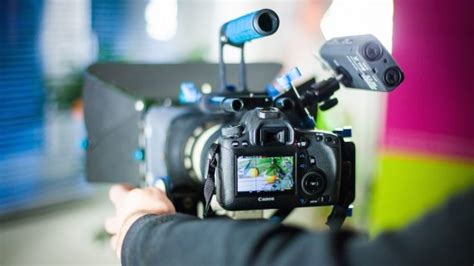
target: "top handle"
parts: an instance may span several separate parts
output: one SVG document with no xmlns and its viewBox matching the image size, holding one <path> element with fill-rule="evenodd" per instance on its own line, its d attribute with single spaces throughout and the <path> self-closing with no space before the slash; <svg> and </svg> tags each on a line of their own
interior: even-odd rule
<svg viewBox="0 0 474 266">
<path fill-rule="evenodd" d="M 246 42 L 259 38 L 271 35 L 277 31 L 279 26 L 279 17 L 273 10 L 267 9 L 262 9 L 237 18 L 226 23 L 221 28 L 221 41 L 234 46 L 242 46 Z"/>
<path fill-rule="evenodd" d="M 244 44 L 249 41 L 271 35 L 277 31 L 279 26 L 279 17 L 273 10 L 267 9 L 262 9 L 237 18 L 222 25 L 220 33 L 220 51 L 219 55 L 221 92 L 225 92 L 228 91 L 228 86 L 226 78 L 226 73 L 224 59 L 224 47 L 226 44 L 241 48 L 240 77 L 240 87 L 242 92 L 247 92 L 246 75 L 246 69 L 244 55 Z"/>
</svg>

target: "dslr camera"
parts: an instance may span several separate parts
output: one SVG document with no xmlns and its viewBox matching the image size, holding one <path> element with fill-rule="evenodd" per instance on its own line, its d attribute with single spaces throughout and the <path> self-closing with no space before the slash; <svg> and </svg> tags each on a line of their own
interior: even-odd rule
<svg viewBox="0 0 474 266">
<path fill-rule="evenodd" d="M 127 139 L 123 144 L 130 142 L 138 143 L 137 162 L 113 174 L 118 175 L 136 166 L 137 174 L 145 185 L 165 184 L 166 190 L 179 212 L 197 214 L 200 202 L 204 207 L 204 216 L 216 215 L 210 206 L 214 195 L 221 208 L 229 211 L 278 209 L 277 214 L 284 218 L 293 208 L 315 206 L 334 206 L 329 223 L 338 228 L 342 223 L 355 197 L 355 145 L 350 139 L 352 130 L 347 127 L 330 132 L 317 129 L 317 114 L 333 107 L 339 102 L 334 95 L 341 83 L 347 87 L 386 92 L 394 90 L 403 80 L 403 73 L 383 45 L 372 35 L 351 36 L 332 39 L 326 42 L 320 50 L 320 56 L 333 71 L 334 77 L 317 82 L 314 78 L 295 85 L 295 81 L 302 75 L 296 67 L 278 78 L 273 85 L 268 84 L 264 90 L 249 90 L 247 83 L 247 65 L 244 59 L 244 48 L 249 41 L 274 34 L 278 29 L 280 21 L 277 14 L 269 9 L 262 9 L 225 23 L 220 30 L 219 79 L 218 91 L 202 91 L 190 82 L 182 83 L 178 103 L 170 102 L 160 105 L 144 93 L 134 105 L 137 113 L 135 117 L 138 128 L 131 138 L 125 130 L 114 135 Z M 98 110 L 107 104 L 97 102 L 98 87 L 86 84 L 84 95 L 85 101 L 85 116 L 89 142 L 94 144 L 87 147 L 86 167 L 88 181 L 123 181 L 106 179 L 115 168 L 128 163 L 122 152 L 112 152 L 99 143 L 106 134 L 99 134 L 101 122 L 108 123 L 107 117 L 98 115 Z M 228 83 L 226 69 L 230 66 L 224 62 L 224 48 L 227 44 L 241 50 L 241 60 L 238 66 L 239 84 Z M 114 102 L 128 103 L 128 99 L 117 98 Z"/>
<path fill-rule="evenodd" d="M 334 133 L 315 130 L 294 128 L 284 113 L 275 107 L 257 107 L 244 115 L 238 124 L 223 127 L 219 141 L 220 148 L 218 170 L 216 174 L 216 188 L 218 202 L 224 209 L 235 210 L 289 208 L 311 206 L 332 205 L 337 202 L 342 185 L 354 186 L 352 184 L 341 184 L 343 145 L 350 145 Z M 349 167 L 352 168 L 354 161 L 348 160 Z M 351 169 L 345 169 L 347 175 L 351 175 Z"/>
</svg>

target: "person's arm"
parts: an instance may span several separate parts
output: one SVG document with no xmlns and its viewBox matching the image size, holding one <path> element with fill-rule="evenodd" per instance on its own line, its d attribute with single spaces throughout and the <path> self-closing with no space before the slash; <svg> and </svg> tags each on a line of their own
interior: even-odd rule
<svg viewBox="0 0 474 266">
<path fill-rule="evenodd" d="M 176 213 L 174 207 L 165 194 L 156 188 L 136 189 L 121 185 L 111 187 L 110 198 L 117 210 L 116 215 L 106 220 L 105 225 L 106 230 L 112 235 L 111 244 L 124 265 L 247 265 L 251 264 L 264 265 L 307 265 L 329 265 L 337 263 L 332 242 L 337 243 L 332 235 L 311 233 L 295 228 L 263 220 L 245 221 L 236 221 L 224 218 L 203 220 L 190 216 Z"/>
<path fill-rule="evenodd" d="M 246 220 L 237 221 L 221 218 L 201 220 L 181 213 L 169 216 L 147 215 L 136 221 L 126 235 L 121 254 L 123 265 L 278 265 L 336 265 L 336 254 L 332 254 L 331 241 L 331 236 L 327 234 L 308 233 L 302 230 L 263 220 L 245 221 Z"/>
<path fill-rule="evenodd" d="M 372 241 L 366 241 L 355 238 L 347 243 L 345 252 L 347 260 L 353 265 L 459 265 L 474 265 L 474 188 L 466 193 L 453 197 L 445 204 L 430 212 L 402 230 L 382 233 Z"/>
<path fill-rule="evenodd" d="M 328 232 L 312 233 L 267 221 L 236 221 L 228 219 L 210 219 L 202 220 L 181 214 L 161 215 L 146 215 L 136 220 L 126 234 L 121 253 L 123 265 L 294 265 L 424 265 L 428 264 L 471 265 L 474 261 L 474 213 L 472 209 L 474 202 L 474 191 L 457 198 L 441 209 L 434 212 L 413 225 L 401 231 L 383 234 L 371 242 L 362 237 L 352 237 L 347 233 L 332 234 Z"/>
</svg>

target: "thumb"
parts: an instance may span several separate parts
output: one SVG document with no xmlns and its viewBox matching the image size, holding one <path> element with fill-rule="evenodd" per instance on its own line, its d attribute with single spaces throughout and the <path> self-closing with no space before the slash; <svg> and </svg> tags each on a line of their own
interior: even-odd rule
<svg viewBox="0 0 474 266">
<path fill-rule="evenodd" d="M 116 206 L 122 201 L 129 192 L 133 189 L 131 186 L 124 184 L 118 184 L 112 186 L 109 191 L 109 197 L 112 203 Z"/>
</svg>

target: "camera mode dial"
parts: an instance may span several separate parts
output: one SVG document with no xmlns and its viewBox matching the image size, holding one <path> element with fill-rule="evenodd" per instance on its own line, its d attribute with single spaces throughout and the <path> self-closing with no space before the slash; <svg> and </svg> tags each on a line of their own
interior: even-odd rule
<svg viewBox="0 0 474 266">
<path fill-rule="evenodd" d="M 305 193 L 309 195 L 313 195 L 321 193 L 325 188 L 326 184 L 324 177 L 319 174 L 315 172 L 310 172 L 305 175 L 302 180 L 302 188 Z"/>
<path fill-rule="evenodd" d="M 229 126 L 223 127 L 221 130 L 222 136 L 226 138 L 239 137 L 242 135 L 244 128 L 242 125 L 231 125 Z"/>
<path fill-rule="evenodd" d="M 375 42 L 371 41 L 364 45 L 363 50 L 363 54 L 366 59 L 370 61 L 375 61 L 381 58 L 383 53 L 383 49 L 381 45 Z"/>
</svg>

